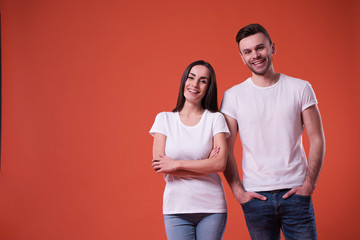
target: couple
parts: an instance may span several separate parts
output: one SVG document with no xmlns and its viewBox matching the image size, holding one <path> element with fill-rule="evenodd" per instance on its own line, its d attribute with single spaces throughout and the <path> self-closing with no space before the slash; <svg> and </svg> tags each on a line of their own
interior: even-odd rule
<svg viewBox="0 0 360 240">
<path fill-rule="evenodd" d="M 158 114 L 150 131 L 154 138 L 152 167 L 158 173 L 163 173 L 166 183 L 163 202 L 163 209 L 166 233 L 169 240 L 185 240 L 189 239 L 208 240 L 222 239 L 226 224 L 227 208 L 223 187 L 218 172 L 223 172 L 235 198 L 241 204 L 251 239 L 269 240 L 280 239 L 280 228 L 286 239 L 317 239 L 316 228 L 311 196 L 315 188 L 324 157 L 325 147 L 322 125 L 315 95 L 308 82 L 274 72 L 272 57 L 276 49 L 267 31 L 260 24 L 251 24 L 239 30 L 236 39 L 242 60 L 252 72 L 252 76 L 245 81 L 227 90 L 224 95 L 221 107 L 221 114 L 218 110 L 216 79 L 214 70 L 208 62 L 197 61 L 189 65 L 182 76 L 177 104 L 173 112 L 163 112 Z M 242 164 L 243 176 L 241 183 L 234 154 L 235 139 L 238 132 L 241 140 L 243 152 Z M 304 126 L 310 143 L 308 162 L 302 144 L 302 134 Z"/>
</svg>

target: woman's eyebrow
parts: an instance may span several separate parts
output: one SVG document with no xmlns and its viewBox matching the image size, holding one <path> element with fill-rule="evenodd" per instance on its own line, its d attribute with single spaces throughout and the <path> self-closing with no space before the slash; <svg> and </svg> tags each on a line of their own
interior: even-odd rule
<svg viewBox="0 0 360 240">
<path fill-rule="evenodd" d="M 209 78 L 205 76 L 201 76 L 200 79 L 209 79 Z M 196 76 L 196 74 L 190 72 L 189 75 Z"/>
</svg>

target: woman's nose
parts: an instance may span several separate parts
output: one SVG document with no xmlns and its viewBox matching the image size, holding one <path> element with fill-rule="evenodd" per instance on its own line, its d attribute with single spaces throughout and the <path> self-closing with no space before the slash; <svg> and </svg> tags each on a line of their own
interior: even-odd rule
<svg viewBox="0 0 360 240">
<path fill-rule="evenodd" d="M 192 82 L 192 86 L 197 87 L 199 83 L 200 82 L 196 80 Z"/>
</svg>

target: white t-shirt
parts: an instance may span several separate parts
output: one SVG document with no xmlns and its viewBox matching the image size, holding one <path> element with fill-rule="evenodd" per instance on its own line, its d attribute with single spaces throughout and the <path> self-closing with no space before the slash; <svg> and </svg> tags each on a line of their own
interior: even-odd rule
<svg viewBox="0 0 360 240">
<path fill-rule="evenodd" d="M 222 103 L 221 112 L 237 120 L 240 139 L 242 143 L 243 151 L 242 167 L 243 171 L 243 184 L 246 191 L 267 191 L 295 187 L 303 184 L 307 169 L 307 161 L 302 142 L 303 123 L 301 117 L 301 112 L 307 108 L 317 103 L 314 92 L 308 82 L 281 74 L 278 82 L 270 87 L 257 87 L 250 78 L 226 91 Z"/>
<path fill-rule="evenodd" d="M 208 158 L 213 146 L 213 137 L 218 133 L 225 132 L 228 138 L 230 134 L 224 117 L 220 112 L 213 113 L 209 111 L 205 110 L 198 124 L 194 126 L 186 126 L 180 119 L 179 112 L 162 112 L 157 115 L 154 123 L 150 131 L 151 136 L 157 133 L 165 134 L 166 138 L 165 155 L 175 160 L 198 160 Z M 163 214 L 169 214 L 192 213 L 222 213 L 227 212 L 227 206 L 222 183 L 220 176 L 216 173 L 212 173 L 205 176 L 197 177 L 178 177 L 168 174 L 164 174 L 166 184 L 163 199 Z"/>
</svg>

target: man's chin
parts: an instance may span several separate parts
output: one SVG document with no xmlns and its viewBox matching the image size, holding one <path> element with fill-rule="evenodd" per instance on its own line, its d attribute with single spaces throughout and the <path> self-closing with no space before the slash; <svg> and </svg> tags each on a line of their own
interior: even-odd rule
<svg viewBox="0 0 360 240">
<path fill-rule="evenodd" d="M 261 72 L 253 70 L 255 69 L 250 69 L 253 73 L 257 75 L 262 75 L 260 76 L 264 75 L 266 75 L 264 74 L 268 71 L 267 70 L 261 71 Z"/>
<path fill-rule="evenodd" d="M 267 67 L 264 69 L 260 71 L 255 70 L 253 67 L 250 67 L 248 66 L 251 71 L 255 74 L 257 75 L 261 75 L 261 76 L 266 74 L 268 72 L 269 68 L 270 67 Z"/>
</svg>

